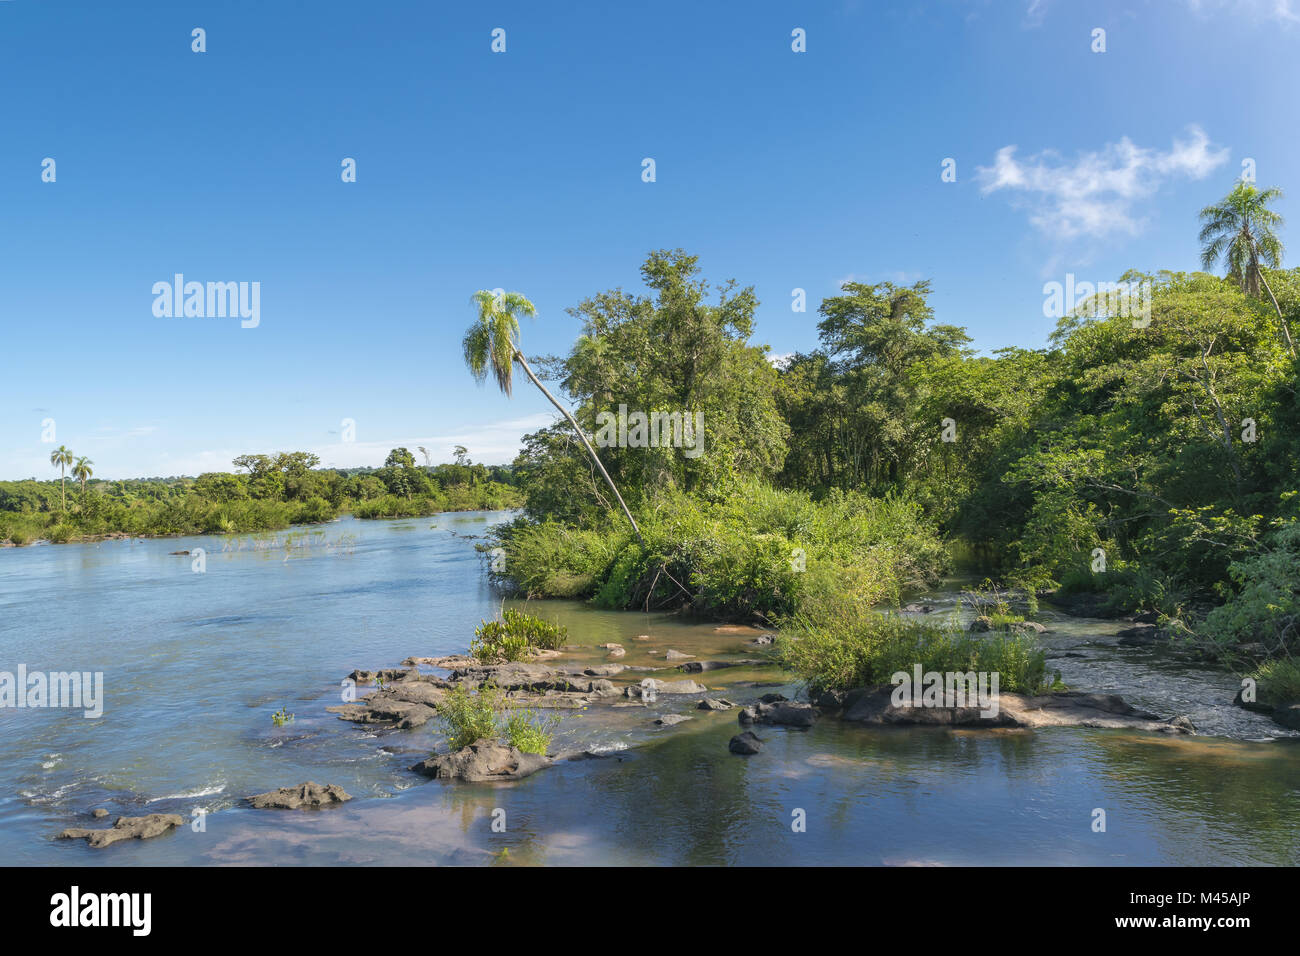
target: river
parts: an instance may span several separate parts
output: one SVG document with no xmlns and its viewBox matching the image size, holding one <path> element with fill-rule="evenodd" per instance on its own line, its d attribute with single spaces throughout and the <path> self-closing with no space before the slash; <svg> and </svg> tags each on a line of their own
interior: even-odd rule
<svg viewBox="0 0 1300 956">
<path fill-rule="evenodd" d="M 7 864 L 1300 864 L 1300 737 L 1232 705 L 1234 678 L 1151 650 L 1116 645 L 1119 624 L 1052 614 L 1037 617 L 1054 631 L 1045 637 L 1052 667 L 1076 690 L 1110 690 L 1164 717 L 1187 714 L 1201 732 L 1192 738 L 1071 727 L 1031 731 L 868 728 L 824 720 L 810 730 L 761 727 L 767 749 L 739 758 L 726 750 L 738 728 L 734 713 L 694 711 L 695 697 L 619 711 L 619 721 L 598 723 L 581 712 L 565 716 L 556 745 L 600 751 L 602 758 L 563 762 L 513 785 L 447 785 L 406 769 L 444 742 L 435 724 L 410 731 L 379 730 L 338 720 L 324 708 L 340 702 L 340 680 L 353 669 L 396 666 L 403 658 L 464 652 L 477 622 L 496 613 L 502 599 L 486 583 L 485 558 L 473 549 L 500 513 L 362 522 L 350 519 L 288 533 L 45 545 L 0 550 L 0 672 L 73 670 L 104 673 L 104 712 L 97 720 L 72 709 L 0 709 L 0 857 Z M 660 666 L 668 646 L 699 657 L 744 653 L 742 637 L 664 615 L 604 612 L 562 601 L 532 606 L 569 627 L 571 642 L 593 648 L 615 640 L 629 649 L 624 663 Z M 65 827 L 107 825 L 117 814 L 177 813 L 203 824 L 97 851 L 78 840 L 53 839 Z M 241 797 L 307 780 L 342 785 L 355 799 L 320 811 L 266 811 L 241 806 Z M 721 695 L 754 696 L 753 682 L 793 691 L 772 668 L 735 668 L 696 676 Z M 958 613 L 956 582 L 918 598 L 940 614 Z M 670 711 L 693 718 L 674 727 L 660 727 L 652 719 Z M 1093 832 L 1094 810 L 1106 810 L 1106 832 Z M 202 574 L 193 557 L 172 551 L 206 550 Z M 271 715 L 283 707 L 294 719 L 277 727 Z M 89 818 L 94 807 L 113 815 L 99 824 Z"/>
</svg>

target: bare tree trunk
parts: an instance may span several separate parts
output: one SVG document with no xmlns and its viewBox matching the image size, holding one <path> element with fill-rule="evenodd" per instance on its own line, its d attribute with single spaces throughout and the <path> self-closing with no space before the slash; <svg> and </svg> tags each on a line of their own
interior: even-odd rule
<svg viewBox="0 0 1300 956">
<path fill-rule="evenodd" d="M 1293 357 L 1296 358 L 1296 349 L 1291 336 L 1287 322 L 1283 316 L 1275 296 L 1261 268 L 1258 272 L 1260 278 L 1272 301 L 1277 312 L 1288 347 Z"/>
<path fill-rule="evenodd" d="M 639 543 L 644 546 L 645 542 L 637 525 L 622 497 L 581 428 L 571 414 L 536 377 L 520 351 L 516 350 L 514 356 L 521 366 L 530 380 L 566 418 L 579 438 L 616 498 L 632 528 Z"/>
</svg>

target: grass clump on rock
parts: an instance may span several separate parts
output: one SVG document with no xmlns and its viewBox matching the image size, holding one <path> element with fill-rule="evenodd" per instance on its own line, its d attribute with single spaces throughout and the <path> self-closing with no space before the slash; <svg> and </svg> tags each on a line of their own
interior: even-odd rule
<svg viewBox="0 0 1300 956">
<path fill-rule="evenodd" d="M 511 662 L 527 659 L 535 649 L 556 649 L 562 646 L 567 637 L 567 628 L 515 609 L 506 609 L 501 619 L 483 622 L 475 629 L 475 636 L 470 645 L 471 655 L 482 661 L 503 660 Z"/>
<path fill-rule="evenodd" d="M 463 686 L 456 686 L 438 705 L 438 712 L 447 728 L 450 749 L 456 751 L 483 739 L 494 740 L 503 739 L 511 746 L 524 753 L 545 755 L 550 745 L 554 730 L 560 720 L 556 717 L 542 718 L 533 710 L 510 705 L 498 688 L 488 685 L 473 693 Z"/>
</svg>

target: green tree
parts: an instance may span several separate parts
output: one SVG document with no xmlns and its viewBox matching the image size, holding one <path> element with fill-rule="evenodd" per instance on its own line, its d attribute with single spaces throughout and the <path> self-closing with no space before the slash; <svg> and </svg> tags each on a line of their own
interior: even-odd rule
<svg viewBox="0 0 1300 956">
<path fill-rule="evenodd" d="M 411 468 L 415 466 L 415 461 L 414 457 L 410 451 L 404 447 L 400 447 L 391 450 L 384 462 L 384 467 L 387 468 L 399 467 L 404 468 Z"/>
<path fill-rule="evenodd" d="M 1247 295 L 1258 298 L 1261 286 L 1267 291 L 1277 313 L 1288 348 L 1294 358 L 1296 353 L 1287 322 L 1262 269 L 1262 264 L 1278 269 L 1284 250 L 1275 230 L 1283 225 L 1282 216 L 1268 208 L 1269 203 L 1283 195 L 1276 186 L 1261 190 L 1244 181 L 1238 181 L 1233 190 L 1219 202 L 1205 207 L 1200 213 L 1203 267 L 1209 270 L 1222 258 L 1227 268 L 1227 277 L 1235 281 Z"/>
<path fill-rule="evenodd" d="M 66 511 L 66 496 L 63 490 L 67 467 L 73 464 L 75 458 L 73 453 L 66 446 L 62 445 L 50 454 L 51 465 L 59 467 L 61 474 L 61 488 L 62 510 Z"/>
<path fill-rule="evenodd" d="M 87 480 L 93 475 L 93 469 L 89 466 L 93 465 L 93 461 L 84 456 L 77 458 L 75 463 L 72 469 L 72 473 L 75 479 L 80 481 L 83 499 L 85 494 Z"/>
<path fill-rule="evenodd" d="M 463 341 L 464 360 L 476 381 L 482 383 L 490 370 L 502 392 L 509 397 L 512 392 L 513 365 L 517 362 L 530 380 L 568 421 L 618 501 L 638 540 L 644 543 L 638 526 L 619 491 L 574 417 L 537 378 L 517 345 L 520 314 L 531 317 L 536 314 L 535 306 L 519 292 L 509 292 L 498 296 L 487 290 L 481 290 L 472 297 L 479 310 L 477 319 L 466 332 Z"/>
</svg>

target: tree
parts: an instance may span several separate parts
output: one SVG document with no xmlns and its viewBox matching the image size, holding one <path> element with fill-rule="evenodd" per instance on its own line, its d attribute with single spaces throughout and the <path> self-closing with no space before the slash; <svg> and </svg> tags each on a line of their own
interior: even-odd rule
<svg viewBox="0 0 1300 956">
<path fill-rule="evenodd" d="M 391 468 L 395 467 L 408 468 L 414 467 L 415 463 L 414 457 L 410 451 L 404 447 L 400 447 L 391 450 L 384 463 L 384 468 Z"/>
<path fill-rule="evenodd" d="M 61 475 L 61 489 L 62 509 L 66 512 L 66 495 L 64 491 L 65 471 L 75 460 L 73 453 L 66 446 L 62 445 L 50 454 L 50 465 L 60 467 Z"/>
<path fill-rule="evenodd" d="M 94 462 L 83 455 L 77 458 L 72 470 L 73 477 L 80 481 L 83 498 L 85 494 L 87 480 L 93 475 L 93 471 L 90 467 Z"/>
<path fill-rule="evenodd" d="M 1221 257 L 1227 266 L 1227 277 L 1237 282 L 1247 295 L 1258 298 L 1261 284 L 1268 293 L 1277 313 L 1287 345 L 1293 357 L 1297 354 L 1287 322 L 1261 268 L 1261 263 L 1278 269 L 1284 249 L 1274 230 L 1283 224 L 1282 216 L 1267 208 L 1268 203 L 1282 196 L 1282 191 L 1275 187 L 1260 190 L 1250 183 L 1238 181 L 1233 190 L 1219 202 L 1206 207 L 1198 215 L 1203 225 L 1198 239 L 1202 244 L 1202 265 L 1210 270 Z"/>
<path fill-rule="evenodd" d="M 467 331 L 463 340 L 464 359 L 475 380 L 482 384 L 490 370 L 502 392 L 509 398 L 512 393 L 513 364 L 517 362 L 531 381 L 568 421 L 619 503 L 639 542 L 645 544 L 634 518 L 589 441 L 572 415 L 537 378 L 517 345 L 520 315 L 536 316 L 535 306 L 522 294 L 515 292 L 504 293 L 499 297 L 490 291 L 480 290 L 471 298 L 478 308 L 478 318 Z"/>
</svg>

